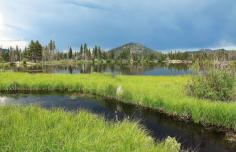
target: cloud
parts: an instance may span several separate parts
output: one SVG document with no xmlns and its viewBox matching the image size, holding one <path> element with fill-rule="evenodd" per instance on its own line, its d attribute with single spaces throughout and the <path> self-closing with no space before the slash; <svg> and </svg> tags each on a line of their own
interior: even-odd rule
<svg viewBox="0 0 236 152">
<path fill-rule="evenodd" d="M 109 9 L 105 7 L 99 4 L 98 4 L 91 2 L 85 1 L 71 0 L 67 0 L 63 2 L 66 4 L 71 4 L 71 5 L 83 7 L 91 9 L 100 10 L 107 10 Z"/>
<path fill-rule="evenodd" d="M 11 47 L 15 48 L 16 46 L 21 49 L 23 49 L 28 45 L 28 41 L 18 40 L 0 40 L 0 48 L 2 48 L 9 49 L 7 48 Z"/>
<path fill-rule="evenodd" d="M 112 48 L 127 42 L 138 42 L 158 50 L 165 50 L 179 48 L 189 49 L 190 48 L 207 48 L 218 45 L 220 41 L 224 40 L 236 44 L 236 32 L 235 28 L 236 22 L 236 4 L 235 0 L 229 0 L 225 1 L 219 0 L 183 0 L 179 1 L 175 0 L 147 0 L 145 1 L 137 0 L 49 0 L 46 2 L 39 0 L 18 0 L 10 1 L 0 0 L 0 38 L 26 40 L 37 39 L 45 44 L 51 39 L 55 39 L 61 51 L 71 45 L 76 48 L 79 48 L 80 44 L 86 42 L 91 46 L 97 44 L 105 48 Z"/>
<path fill-rule="evenodd" d="M 236 43 L 230 42 L 225 40 L 221 40 L 217 45 L 213 47 L 215 49 L 220 48 L 228 50 L 236 50 Z"/>
</svg>

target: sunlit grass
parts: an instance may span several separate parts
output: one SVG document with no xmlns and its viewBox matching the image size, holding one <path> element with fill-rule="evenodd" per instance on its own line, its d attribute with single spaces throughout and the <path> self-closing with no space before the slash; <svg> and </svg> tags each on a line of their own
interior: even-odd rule
<svg viewBox="0 0 236 152">
<path fill-rule="evenodd" d="M 119 122 L 106 122 L 103 118 L 84 111 L 77 113 L 66 112 L 62 110 L 57 109 L 49 111 L 37 107 L 3 106 L 0 109 L 0 151 L 5 152 L 41 152 L 45 151 L 56 152 L 67 152 L 95 151 L 102 152 L 128 152 L 132 151 L 139 152 L 149 151 L 171 152 L 177 152 L 179 149 L 179 145 L 173 138 L 167 138 L 167 140 L 156 144 L 153 139 L 136 123 L 127 121 Z"/>
<path fill-rule="evenodd" d="M 115 98 L 124 102 L 136 104 L 155 109 L 162 110 L 163 112 L 181 117 L 190 118 L 196 123 L 220 126 L 236 130 L 236 103 L 225 103 L 218 101 L 214 101 L 204 100 L 192 97 L 186 95 L 185 90 L 185 86 L 191 76 L 113 76 L 109 74 L 82 74 L 78 75 L 58 74 L 37 74 L 15 73 L 0 73 L 0 90 L 5 91 L 24 91 L 28 92 L 39 91 L 43 91 L 47 92 L 50 91 L 79 92 Z"/>
<path fill-rule="evenodd" d="M 1 71 L 4 71 L 5 68 L 9 68 L 10 67 L 10 63 L 6 63 L 0 62 Z"/>
</svg>

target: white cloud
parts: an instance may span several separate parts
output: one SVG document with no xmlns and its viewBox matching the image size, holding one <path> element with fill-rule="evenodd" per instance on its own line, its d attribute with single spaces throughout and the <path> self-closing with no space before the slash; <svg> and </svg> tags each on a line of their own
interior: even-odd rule
<svg viewBox="0 0 236 152">
<path fill-rule="evenodd" d="M 235 50 L 236 48 L 236 44 L 232 42 L 224 40 L 222 40 L 214 47 L 212 48 L 216 49 L 220 49 L 223 48 L 221 49 L 231 50 Z"/>
<path fill-rule="evenodd" d="M 4 19 L 5 19 L 3 15 L 2 15 L 0 11 L 0 48 L 4 48 L 15 47 L 17 46 L 22 49 L 27 46 L 28 42 L 23 40 L 14 40 L 18 37 L 16 37 L 14 31 L 14 27 L 10 27 L 12 26 L 6 24 Z"/>
<path fill-rule="evenodd" d="M 0 40 L 0 48 L 5 48 L 6 49 L 10 47 L 16 48 L 15 47 L 17 46 L 22 49 L 23 49 L 28 45 L 28 41 L 20 40 Z"/>
<path fill-rule="evenodd" d="M 0 11 L 0 39 L 7 39 L 8 38 L 7 35 L 6 31 L 7 33 L 7 29 L 4 23 L 4 19 L 2 14 L 1 13 Z"/>
<path fill-rule="evenodd" d="M 133 41 L 142 43 L 150 47 L 160 49 L 183 48 L 203 48 L 212 46 L 222 39 L 232 40 L 232 42 L 236 42 L 235 34 L 236 34 L 235 26 L 236 6 L 235 0 L 229 0 L 225 1 L 219 0 L 147 0 L 80 0 L 49 0 L 45 1 L 41 0 L 0 0 L 0 40 L 39 40 L 45 44 L 51 39 L 55 40 L 61 49 L 65 49 L 69 45 L 79 48 L 80 44 L 86 42 L 90 45 L 98 44 L 106 48 L 111 48 L 121 44 Z M 226 47 L 233 44 L 220 44 L 218 45 Z"/>
<path fill-rule="evenodd" d="M 201 48 L 203 47 L 197 48 L 175 48 L 164 50 L 159 50 L 164 53 L 166 52 L 177 51 L 183 52 L 188 51 L 197 51 L 201 49 L 210 49 L 215 50 L 219 49 L 232 50 L 236 50 L 236 43 L 230 42 L 231 41 L 222 40 L 221 41 L 216 44 L 216 45 L 209 47 Z"/>
</svg>

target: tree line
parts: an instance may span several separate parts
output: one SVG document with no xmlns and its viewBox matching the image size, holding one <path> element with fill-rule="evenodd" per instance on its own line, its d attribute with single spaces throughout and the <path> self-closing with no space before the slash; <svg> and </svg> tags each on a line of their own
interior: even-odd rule
<svg viewBox="0 0 236 152">
<path fill-rule="evenodd" d="M 181 52 L 177 51 L 173 52 L 173 51 L 166 54 L 165 57 L 166 58 L 169 60 L 184 60 L 197 61 L 210 60 L 225 61 L 232 60 L 236 60 L 236 52 L 234 51 L 229 51 L 224 49 L 210 50 L 203 49 L 203 50 L 188 52 Z"/>
<path fill-rule="evenodd" d="M 38 41 L 39 40 L 35 41 L 32 40 L 27 47 L 26 46 L 23 50 L 16 46 L 16 48 L 11 47 L 8 49 L 0 50 L 0 61 L 8 62 L 12 62 L 23 61 L 23 60 L 27 61 L 36 62 L 42 61 L 63 60 L 67 59 L 74 60 L 93 60 L 97 59 L 100 60 L 104 59 L 105 60 L 109 58 L 109 57 L 108 53 L 101 49 L 101 47 L 96 45 L 94 48 L 90 49 L 86 43 L 81 45 L 80 50 L 77 51 L 72 49 L 72 47 L 69 47 L 68 51 L 64 52 L 58 51 L 55 41 L 51 40 L 48 44 L 49 45 L 44 46 Z"/>
<path fill-rule="evenodd" d="M 75 50 L 71 47 L 68 48 L 68 51 L 62 52 L 57 49 L 55 41 L 51 40 L 49 42 L 46 46 L 43 46 L 38 40 L 34 41 L 32 40 L 27 47 L 26 46 L 23 50 L 16 46 L 15 48 L 11 47 L 8 49 L 2 50 L 0 48 L 0 61 L 3 62 L 11 62 L 11 63 L 19 61 L 23 61 L 38 62 L 42 61 L 63 60 L 94 60 L 92 61 L 99 60 L 127 60 L 132 62 L 153 61 L 177 60 L 187 60 L 196 61 L 208 59 L 209 60 L 236 60 L 236 55 L 235 51 L 228 51 L 223 49 L 215 50 L 202 50 L 194 52 L 186 52 L 174 51 L 167 53 L 153 52 L 155 53 L 143 54 L 145 53 L 138 54 L 128 49 L 123 50 L 120 54 L 116 54 L 112 51 L 107 51 L 103 50 L 100 46 L 95 45 L 93 48 L 89 48 L 86 43 L 82 44 L 81 45 L 79 50 Z"/>
<path fill-rule="evenodd" d="M 68 50 L 68 51 L 63 52 L 58 50 L 56 46 L 55 41 L 51 40 L 50 41 L 46 46 L 44 46 L 38 41 L 39 40 L 35 41 L 32 40 L 27 47 L 22 50 L 18 47 L 14 48 L 10 47 L 9 49 L 2 51 L 0 51 L 0 61 L 11 62 L 11 63 L 19 61 L 29 61 L 34 62 L 58 60 L 83 60 L 87 61 L 106 60 L 120 60 L 139 61 L 146 60 L 144 61 L 158 60 L 160 59 L 159 54 L 161 53 L 143 54 L 135 54 L 133 53 L 129 50 L 125 50 L 120 54 L 118 56 L 113 52 L 109 52 L 104 50 L 99 46 L 95 45 L 93 48 L 89 48 L 87 44 L 86 43 L 82 44 L 81 45 L 79 50 L 75 50 L 70 46 Z"/>
</svg>

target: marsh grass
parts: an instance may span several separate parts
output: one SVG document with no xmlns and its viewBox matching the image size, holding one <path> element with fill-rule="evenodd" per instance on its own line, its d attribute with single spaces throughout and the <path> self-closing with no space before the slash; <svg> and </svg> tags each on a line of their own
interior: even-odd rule
<svg viewBox="0 0 236 152">
<path fill-rule="evenodd" d="M 211 125 L 231 129 L 236 131 L 236 102 L 225 103 L 220 101 L 214 101 L 205 99 L 201 99 L 189 96 L 186 95 L 185 87 L 187 83 L 191 78 L 190 76 L 113 76 L 109 74 L 82 74 L 78 75 L 58 74 L 38 74 L 16 73 L 0 73 L 0 90 L 3 92 L 12 92 L 17 91 L 30 93 L 31 92 L 41 91 L 48 92 L 52 91 L 75 92 L 85 93 L 90 94 L 113 98 L 125 102 L 159 110 L 169 115 L 173 115 L 182 118 L 187 118 L 192 120 L 196 123 L 199 123 L 203 125 Z M 121 93 L 117 93 L 118 87 Z"/>
<path fill-rule="evenodd" d="M 3 72 L 1 71 L 5 71 L 10 67 L 10 63 L 6 63 L 0 62 L 0 69 L 1 67 L 0 71 Z"/>
<path fill-rule="evenodd" d="M 30 152 L 40 152 L 44 151 L 57 152 L 89 151 L 108 152 L 128 152 L 133 151 L 138 152 L 149 151 L 172 152 L 176 152 L 180 150 L 180 144 L 177 143 L 175 139 L 168 137 L 165 141 L 157 143 L 149 136 L 144 129 L 139 126 L 136 122 L 123 121 L 118 123 L 105 121 L 102 117 L 91 114 L 85 111 L 81 111 L 77 113 L 67 112 L 57 109 L 49 111 L 38 107 L 27 106 L 29 107 L 17 106 L 0 106 L 0 151 L 5 152 L 21 152 L 25 151 Z"/>
</svg>

